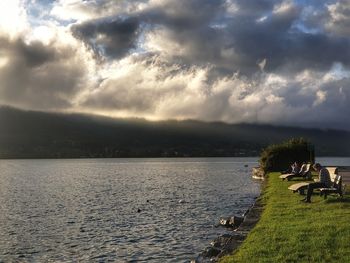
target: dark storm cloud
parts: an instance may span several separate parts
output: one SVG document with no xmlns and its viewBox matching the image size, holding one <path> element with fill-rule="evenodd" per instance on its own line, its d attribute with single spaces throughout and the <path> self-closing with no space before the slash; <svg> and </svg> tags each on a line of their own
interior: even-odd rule
<svg viewBox="0 0 350 263">
<path fill-rule="evenodd" d="M 22 39 L 18 39 L 18 40 L 11 44 L 4 40 L 5 44 L 3 48 L 9 49 L 8 48 L 12 49 L 11 54 L 18 58 L 21 58 L 26 65 L 30 68 L 38 67 L 42 65 L 50 62 L 54 60 L 56 55 L 57 55 L 55 50 L 44 45 L 39 41 L 34 41 L 28 44 L 23 41 Z"/>
<path fill-rule="evenodd" d="M 261 14 L 271 11 L 271 10 L 276 2 L 277 1 L 265 0 L 258 1 L 256 0 L 234 0 L 232 1 L 227 1 L 227 3 L 232 3 L 236 4 L 239 9 L 239 13 L 242 14 L 247 15 L 251 15 L 255 16 Z"/>
<path fill-rule="evenodd" d="M 129 52 L 129 50 L 136 47 L 135 43 L 138 37 L 140 24 L 137 18 L 121 18 L 105 19 L 90 21 L 73 26 L 72 30 L 75 36 L 87 43 L 92 49 L 100 55 L 104 55 L 113 58 L 118 58 L 123 56 Z"/>
<path fill-rule="evenodd" d="M 73 1 L 59 0 L 47 5 L 51 9 L 38 19 L 30 15 L 30 27 L 39 30 L 32 35 L 27 27 L 11 40 L 4 35 L 0 40 L 0 103 L 44 109 L 61 109 L 65 108 L 105 114 L 109 112 L 126 116 L 152 117 L 157 119 L 172 118 L 187 118 L 214 121 L 218 120 L 230 122 L 253 122 L 294 125 L 326 127 L 328 123 L 345 124 L 349 114 L 350 86 L 350 0 L 309 1 L 297 0 L 128 0 Z M 58 39 L 48 44 L 44 41 L 50 38 L 49 28 L 54 28 L 53 38 Z M 37 39 L 44 37 L 43 41 L 28 41 L 24 34 Z M 34 5 L 41 2 L 40 8 L 45 5 L 45 1 L 29 1 Z M 50 18 L 50 22 L 41 21 Z"/>
<path fill-rule="evenodd" d="M 187 42 L 198 34 L 199 40 L 194 39 L 193 44 L 197 46 L 198 42 L 207 41 L 214 41 L 216 36 L 214 30 L 208 26 L 216 16 L 224 11 L 224 5 L 225 1 L 221 0 L 214 1 L 210 0 L 189 0 L 185 1 L 164 1 L 153 6 L 150 6 L 141 12 L 131 14 L 123 13 L 118 16 L 92 20 L 72 26 L 72 30 L 74 35 L 89 45 L 97 54 L 112 58 L 120 58 L 136 47 L 138 38 L 142 30 L 141 24 L 145 25 L 145 28 L 151 29 L 160 26 L 165 27 L 178 36 L 178 41 Z M 214 48 L 214 43 L 209 46 Z M 198 50 L 191 47 L 192 51 Z"/>
<path fill-rule="evenodd" d="M 81 104 L 91 109 L 113 110 L 126 112 L 154 114 L 159 111 L 167 118 L 177 117 L 234 122 L 259 122 L 307 126 L 311 123 L 319 127 L 325 127 L 319 113 L 330 123 L 341 123 L 347 118 L 348 112 L 346 105 L 349 100 L 348 76 L 336 77 L 338 71 L 332 72 L 333 65 L 338 62 L 345 72 L 350 68 L 350 39 L 340 34 L 341 30 L 331 31 L 340 15 L 344 22 L 345 10 L 333 2 L 320 4 L 316 1 L 234 0 L 219 1 L 207 0 L 173 1 L 149 1 L 147 5 L 133 12 L 124 12 L 116 14 L 114 20 L 110 18 L 100 19 L 98 27 L 95 20 L 86 22 L 80 29 L 86 39 L 105 48 L 115 42 L 115 51 L 120 53 L 104 52 L 108 58 L 121 58 L 141 43 L 144 60 L 141 55 L 138 60 L 125 62 L 127 68 L 140 67 L 138 72 L 145 73 L 140 79 L 136 71 L 123 72 L 122 77 L 106 80 Z M 123 34 L 110 21 L 125 21 L 136 21 L 134 27 L 130 26 L 125 38 L 125 45 L 120 44 L 119 39 Z M 170 71 L 163 69 L 175 64 L 180 70 Z M 158 62 L 149 64 L 144 62 L 148 59 L 156 58 Z M 99 42 L 98 37 L 102 32 L 104 42 Z M 329 79 L 323 77 L 328 74 L 332 75 Z M 165 68 L 160 61 L 164 61 Z M 322 18 L 318 24 L 317 19 Z"/>
<path fill-rule="evenodd" d="M 167 42 L 167 47 L 161 47 L 155 51 L 167 56 L 166 61 L 171 62 L 198 66 L 211 65 L 216 72 L 229 73 L 233 71 L 239 71 L 243 74 L 250 75 L 260 70 L 256 63 L 265 59 L 267 60 L 265 70 L 272 72 L 281 70 L 297 72 L 312 68 L 324 70 L 335 62 L 341 62 L 345 65 L 349 64 L 348 38 L 327 34 L 325 28 L 332 29 L 336 32 L 342 31 L 349 24 L 347 20 L 350 0 L 321 2 L 317 1 L 265 0 L 208 0 L 118 1 L 102 0 L 104 1 L 83 1 L 74 5 L 86 13 L 92 12 L 100 14 L 99 18 L 86 21 L 72 26 L 72 30 L 75 36 L 83 41 L 98 54 L 111 59 L 119 59 L 136 50 L 143 44 L 144 38 L 152 34 L 152 38 L 160 37 L 159 42 Z M 337 28 L 335 22 L 343 22 Z M 102 14 L 109 14 L 105 18 Z M 108 11 L 112 10 L 114 14 Z"/>
<path fill-rule="evenodd" d="M 294 23 L 299 18 L 300 10 L 295 8 L 291 8 L 282 14 L 272 15 L 258 24 L 255 20 L 237 17 L 231 24 L 230 29 L 232 45 L 237 51 L 242 59 L 239 65 L 246 72 L 254 68 L 256 61 L 266 58 L 268 62 L 265 70 L 272 71 L 277 71 L 285 68 L 289 73 L 301 71 L 308 69 L 315 69 L 326 70 L 336 61 L 349 65 L 350 60 L 349 47 L 349 39 L 332 37 L 321 33 L 315 33 L 311 34 L 300 30 L 294 27 Z"/>
<path fill-rule="evenodd" d="M 348 0 L 342 0 L 338 1 L 335 1 L 327 6 L 327 16 L 328 14 L 327 20 L 325 26 L 327 30 L 328 30 L 330 34 L 334 34 L 339 36 L 348 37 L 350 33 L 350 1 Z"/>
<path fill-rule="evenodd" d="M 203 5 L 209 8 L 202 8 L 203 1 L 191 1 L 185 4 L 181 1 L 177 1 L 173 6 L 166 1 L 161 9 L 148 10 L 142 15 L 149 18 L 150 23 L 155 23 L 162 26 L 167 33 L 170 42 L 177 43 L 182 47 L 182 54 L 178 54 L 177 50 L 169 51 L 177 61 L 191 65 L 201 65 L 210 64 L 224 72 L 239 71 L 244 74 L 250 75 L 258 71 L 257 62 L 267 58 L 267 65 L 265 69 L 271 72 L 280 70 L 298 72 L 308 69 L 326 70 L 335 62 L 341 62 L 345 65 L 349 65 L 350 60 L 349 51 L 349 39 L 342 37 L 335 37 L 321 32 L 311 33 L 296 26 L 300 23 L 305 6 L 298 5 L 291 1 L 250 1 L 231 1 L 238 7 L 236 12 L 227 17 L 222 7 L 227 6 L 228 2 L 212 1 L 206 1 Z M 202 10 L 187 16 L 188 10 Z M 163 10 L 173 10 L 167 13 Z"/>
<path fill-rule="evenodd" d="M 123 57 L 136 48 L 142 32 L 146 34 L 153 33 L 155 37 L 160 31 L 166 34 L 167 41 L 181 47 L 181 52 L 175 48 L 171 48 L 162 53 L 168 55 L 167 60 L 172 59 L 174 63 L 203 66 L 210 64 L 215 72 L 230 73 L 236 71 L 249 75 L 259 71 L 258 62 L 266 58 L 267 62 L 265 70 L 272 71 L 284 70 L 296 72 L 310 68 L 326 70 L 336 61 L 348 65 L 350 61 L 349 50 L 349 40 L 345 38 L 330 36 L 321 31 L 310 34 L 299 23 L 312 23 L 303 19 L 306 7 L 291 1 L 253 0 L 226 1 L 200 0 L 184 0 L 176 1 L 164 0 L 151 4 L 140 11 L 129 13 L 120 13 L 114 17 L 96 19 L 72 26 L 73 33 L 87 44 L 97 53 L 112 59 Z M 229 8 L 233 3 L 238 10 L 230 14 L 228 12 Z M 323 13 L 328 8 L 324 5 L 319 8 Z M 103 1 L 103 6 L 108 5 L 108 1 Z M 310 8 L 316 8 L 314 3 Z M 316 10 L 313 14 L 317 16 Z M 338 9 L 337 5 L 333 9 Z M 164 38 L 163 34 L 160 38 Z"/>
<path fill-rule="evenodd" d="M 182 0 L 174 1 L 166 0 L 159 4 L 145 9 L 143 12 L 139 13 L 139 16 L 142 17 L 144 21 L 153 24 L 159 25 L 163 25 L 174 29 L 175 30 L 187 30 L 195 28 L 200 28 L 208 26 L 217 15 L 225 11 L 225 0 L 218 0 L 214 1 L 210 0 L 188 0 L 186 1 Z"/>
<path fill-rule="evenodd" d="M 0 97 L 1 103 L 30 108 L 34 106 L 38 109 L 60 109 L 71 106 L 71 101 L 72 97 L 78 90 L 79 86 L 79 82 L 83 79 L 84 71 L 78 61 L 74 59 L 75 53 L 73 49 L 52 44 L 47 46 L 37 41 L 27 43 L 23 39 L 19 38 L 12 40 L 2 37 L 0 40 L 0 56 L 6 58 L 6 63 L 1 67 L 0 74 Z"/>
</svg>

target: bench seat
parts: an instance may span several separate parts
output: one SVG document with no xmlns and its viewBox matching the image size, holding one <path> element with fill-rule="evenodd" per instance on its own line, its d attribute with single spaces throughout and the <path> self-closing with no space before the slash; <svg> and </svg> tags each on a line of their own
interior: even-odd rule
<svg viewBox="0 0 350 263">
<path fill-rule="evenodd" d="M 287 188 L 292 191 L 293 191 L 293 193 L 299 192 L 299 194 L 303 195 L 305 194 L 305 190 L 308 188 L 309 182 L 300 182 L 302 183 L 297 183 L 292 185 Z"/>
<path fill-rule="evenodd" d="M 337 174 L 334 179 L 333 184 L 333 186 L 331 187 L 324 188 L 320 188 L 320 193 L 321 197 L 323 195 L 326 200 L 328 194 L 337 194 L 341 197 L 343 197 L 343 193 L 344 189 L 342 188 L 344 188 L 342 184 L 342 176 L 339 174 Z"/>
<path fill-rule="evenodd" d="M 282 180 L 286 180 L 288 181 L 295 177 L 300 177 L 308 179 L 312 178 L 311 177 L 311 164 L 303 164 L 303 165 L 300 172 L 296 174 L 294 173 L 282 174 L 278 177 L 281 178 Z"/>
</svg>

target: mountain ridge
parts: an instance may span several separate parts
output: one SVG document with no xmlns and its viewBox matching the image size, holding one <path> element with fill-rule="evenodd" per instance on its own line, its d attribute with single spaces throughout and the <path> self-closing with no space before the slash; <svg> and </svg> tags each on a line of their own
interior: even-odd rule
<svg viewBox="0 0 350 263">
<path fill-rule="evenodd" d="M 321 156 L 350 156 L 350 132 L 342 130 L 305 128 L 243 123 L 239 124 L 229 124 L 222 122 L 203 122 L 196 120 L 171 120 L 154 122 L 136 118 L 129 119 L 113 118 L 95 115 L 71 113 L 57 113 L 34 111 L 28 111 L 2 106 L 0 110 L 0 158 L 86 158 L 109 157 L 186 157 L 257 156 L 263 148 L 272 143 L 277 143 L 293 137 L 303 137 L 309 140 L 315 145 L 316 155 Z"/>
</svg>

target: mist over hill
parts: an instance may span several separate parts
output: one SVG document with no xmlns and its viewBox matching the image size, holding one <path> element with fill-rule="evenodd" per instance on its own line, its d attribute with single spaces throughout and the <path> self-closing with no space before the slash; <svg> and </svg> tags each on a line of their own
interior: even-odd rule
<svg viewBox="0 0 350 263">
<path fill-rule="evenodd" d="M 258 156 L 262 148 L 272 143 L 277 143 L 292 137 L 303 137 L 311 141 L 315 146 L 316 156 L 350 156 L 350 132 L 338 130 L 327 130 L 280 127 L 265 125 L 241 124 L 209 123 L 191 120 L 183 121 L 169 121 L 151 122 L 141 119 L 116 119 L 91 115 L 50 113 L 27 111 L 6 107 L 0 107 L 0 158 L 76 158 L 99 157 L 170 157 L 191 156 L 195 157 L 208 156 Z"/>
</svg>

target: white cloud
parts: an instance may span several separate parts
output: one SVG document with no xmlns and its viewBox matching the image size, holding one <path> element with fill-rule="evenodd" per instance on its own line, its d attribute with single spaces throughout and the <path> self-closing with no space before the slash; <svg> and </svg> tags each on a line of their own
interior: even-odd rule
<svg viewBox="0 0 350 263">
<path fill-rule="evenodd" d="M 289 13 L 289 12 L 295 8 L 295 5 L 293 1 L 291 0 L 285 0 L 287 1 L 282 1 L 282 2 L 275 5 L 273 9 L 272 13 L 276 15 L 281 15 Z"/>
<path fill-rule="evenodd" d="M 12 0 L 10 1 L 0 1 L 0 33 L 8 35 L 11 37 L 14 37 L 19 34 L 28 29 L 27 16 L 24 6 L 24 0 Z"/>
<path fill-rule="evenodd" d="M 79 0 L 59 0 L 54 6 L 51 11 L 51 15 L 63 20 L 72 20 L 83 21 L 95 18 L 97 17 L 97 14 L 93 12 L 93 11 L 88 3 L 89 2 L 83 2 Z"/>
<path fill-rule="evenodd" d="M 115 1 L 108 0 L 94 1 L 66 0 L 55 1 L 47 12 L 36 20 L 24 6 L 30 1 L 0 1 L 0 103 L 35 109 L 80 111 L 114 116 L 143 117 L 152 119 L 185 118 L 214 121 L 286 124 L 307 126 L 311 123 L 344 122 L 350 114 L 348 107 L 350 95 L 350 67 L 348 26 L 350 1 L 335 2 L 321 10 L 316 5 L 300 11 L 302 4 L 296 5 L 294 1 L 272 1 L 218 0 L 187 0 Z M 323 16 L 322 24 L 306 19 L 311 10 L 314 16 Z M 72 28 L 80 27 L 87 41 L 72 34 Z M 100 52 L 98 57 L 94 51 L 102 46 L 111 52 Z M 129 17 L 136 26 L 135 35 L 130 28 L 132 23 L 126 23 Z M 308 33 L 303 23 L 308 23 L 315 31 Z M 126 32 L 130 32 L 130 42 L 124 43 Z M 118 53 L 119 47 L 125 48 L 125 52 Z"/>
<path fill-rule="evenodd" d="M 326 91 L 318 90 L 316 93 L 316 99 L 313 104 L 313 106 L 317 106 L 323 103 L 324 102 L 325 102 L 327 94 L 327 92 Z"/>
<path fill-rule="evenodd" d="M 123 15 L 127 14 L 131 14 L 136 12 L 141 11 L 148 6 L 138 1 L 120 0 L 116 1 L 106 0 L 92 1 L 70 0 L 57 0 L 54 4 L 50 14 L 55 17 L 62 20 L 77 22 L 82 22 L 93 19 L 97 19 L 105 17 L 114 16 L 121 14 Z"/>
<path fill-rule="evenodd" d="M 350 34 L 350 1 L 348 0 L 341 0 L 334 3 L 327 5 L 327 8 L 329 16 L 325 26 L 326 26 L 327 31 L 328 30 L 330 34 L 334 34 L 346 37 Z"/>
</svg>

